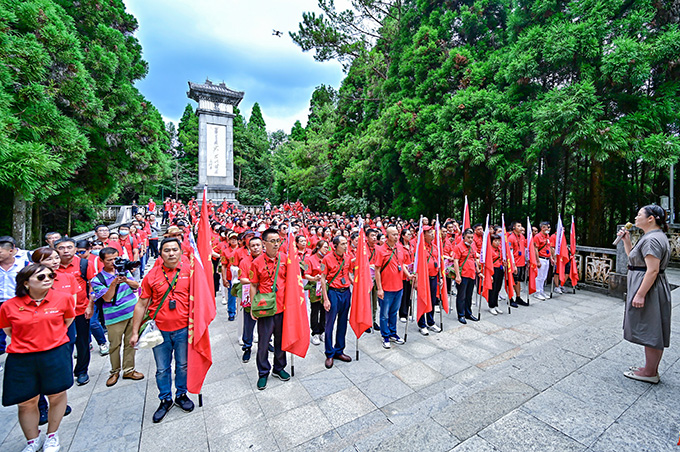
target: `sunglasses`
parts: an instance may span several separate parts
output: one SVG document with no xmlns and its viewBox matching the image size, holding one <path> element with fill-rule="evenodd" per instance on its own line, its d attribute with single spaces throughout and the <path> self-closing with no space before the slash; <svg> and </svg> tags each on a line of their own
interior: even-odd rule
<svg viewBox="0 0 680 452">
<path fill-rule="evenodd" d="M 56 274 L 54 273 L 44 274 L 46 273 L 41 273 L 36 276 L 36 279 L 39 281 L 43 281 L 48 277 L 53 280 L 56 278 Z"/>
<path fill-rule="evenodd" d="M 82 250 L 80 251 L 76 251 L 76 253 L 74 254 L 78 255 L 82 255 L 86 253 L 88 251 Z"/>
</svg>

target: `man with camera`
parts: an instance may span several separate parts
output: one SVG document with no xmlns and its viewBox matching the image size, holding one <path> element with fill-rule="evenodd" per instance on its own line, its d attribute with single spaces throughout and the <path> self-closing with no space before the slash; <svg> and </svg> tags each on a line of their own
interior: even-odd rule
<svg viewBox="0 0 680 452">
<path fill-rule="evenodd" d="M 131 277 L 130 270 L 136 263 L 119 257 L 118 251 L 108 246 L 100 251 L 99 258 L 102 262 L 103 268 L 90 282 L 96 303 L 101 303 L 110 343 L 109 354 L 111 366 L 110 375 L 106 382 L 107 388 L 115 385 L 118 381 L 121 370 L 120 348 L 123 344 L 123 361 L 122 365 L 123 379 L 140 380 L 144 378 L 143 374 L 135 370 L 135 348 L 129 343 L 133 330 L 133 314 L 137 300 L 135 292 L 139 287 L 139 283 Z"/>
<path fill-rule="evenodd" d="M 194 405 L 187 395 L 188 326 L 189 322 L 190 265 L 182 261 L 182 247 L 179 238 L 164 238 L 160 244 L 160 253 L 163 264 L 153 267 L 143 279 L 141 297 L 134 309 L 132 332 L 129 345 L 135 347 L 139 339 L 139 331 L 146 314 L 153 318 L 163 337 L 163 342 L 153 348 L 156 365 L 156 381 L 159 392 L 160 405 L 153 416 L 153 423 L 159 423 L 173 406 L 172 393 L 172 375 L 171 368 L 173 356 L 175 361 L 175 398 L 174 403 L 187 413 L 194 409 Z"/>
</svg>

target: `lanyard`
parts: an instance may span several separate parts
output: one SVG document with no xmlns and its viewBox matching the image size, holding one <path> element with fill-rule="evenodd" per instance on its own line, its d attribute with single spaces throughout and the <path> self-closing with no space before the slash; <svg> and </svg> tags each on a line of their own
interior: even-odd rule
<svg viewBox="0 0 680 452">
<path fill-rule="evenodd" d="M 171 282 L 163 266 L 161 266 L 163 274 L 167 283 L 169 287 L 167 292 L 171 292 L 173 297 L 174 297 L 174 291 L 176 287 L 178 276 L 181 270 L 181 263 L 180 265 L 176 270 L 176 272 Z"/>
<path fill-rule="evenodd" d="M 271 279 L 273 277 L 274 273 L 278 267 L 280 258 L 280 255 L 277 254 L 277 259 L 276 264 L 273 268 L 271 272 L 266 258 L 265 260 L 266 266 L 265 264 L 265 269 L 269 278 Z"/>
</svg>

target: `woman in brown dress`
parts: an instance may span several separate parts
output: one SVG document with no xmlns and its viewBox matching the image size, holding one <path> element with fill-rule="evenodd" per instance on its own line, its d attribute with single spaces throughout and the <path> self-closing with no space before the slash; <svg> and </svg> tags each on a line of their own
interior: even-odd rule
<svg viewBox="0 0 680 452">
<path fill-rule="evenodd" d="M 645 232 L 633 248 L 628 231 L 621 233 L 628 259 L 628 273 L 627 296 L 623 327 L 625 340 L 645 346 L 645 367 L 632 367 L 624 373 L 626 377 L 655 384 L 659 382 L 658 367 L 665 347 L 669 347 L 670 337 L 671 305 L 671 292 L 665 273 L 671 254 L 670 245 L 665 233 L 668 228 L 665 217 L 665 212 L 660 206 L 650 205 L 640 209 L 635 219 L 635 226 Z"/>
</svg>

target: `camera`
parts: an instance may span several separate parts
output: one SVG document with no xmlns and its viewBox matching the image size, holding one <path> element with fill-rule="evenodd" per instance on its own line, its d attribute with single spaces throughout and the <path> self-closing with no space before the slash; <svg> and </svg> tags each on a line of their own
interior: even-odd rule
<svg viewBox="0 0 680 452">
<path fill-rule="evenodd" d="M 121 257 L 117 257 L 114 262 L 114 266 L 119 276 L 120 275 L 125 275 L 128 271 L 132 271 L 136 268 L 141 266 L 141 261 L 131 261 Z"/>
</svg>

